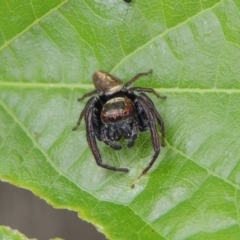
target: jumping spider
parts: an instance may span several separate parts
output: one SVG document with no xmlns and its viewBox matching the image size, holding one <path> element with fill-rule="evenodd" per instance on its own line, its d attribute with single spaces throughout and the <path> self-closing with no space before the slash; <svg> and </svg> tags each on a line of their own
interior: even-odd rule
<svg viewBox="0 0 240 240">
<path fill-rule="evenodd" d="M 122 137 L 127 139 L 127 147 L 132 148 L 137 138 L 138 133 L 150 129 L 153 147 L 155 152 L 147 167 L 144 169 L 139 177 L 146 173 L 152 166 L 160 153 L 160 143 L 155 121 L 160 125 L 162 138 L 161 145 L 164 146 L 164 138 L 165 136 L 164 123 L 160 115 L 155 108 L 153 103 L 149 97 L 143 92 L 152 93 L 159 98 L 165 99 L 165 96 L 160 96 L 153 88 L 129 87 L 142 76 L 147 75 L 152 73 L 152 69 L 151 71 L 139 73 L 126 83 L 125 84 L 118 78 L 104 71 L 96 71 L 93 75 L 93 82 L 95 86 L 95 90 L 85 94 L 77 101 L 81 101 L 87 97 L 97 94 L 99 96 L 94 96 L 89 99 L 85 107 L 81 112 L 77 123 L 73 130 L 76 130 L 80 124 L 83 117 L 85 117 L 86 127 L 86 134 L 88 143 L 96 162 L 99 166 L 110 170 L 124 172 L 128 172 L 128 168 L 120 168 L 107 165 L 103 163 L 96 142 L 96 138 L 116 150 L 121 150 L 121 145 L 117 143 Z M 137 96 L 136 92 L 140 93 Z"/>
</svg>

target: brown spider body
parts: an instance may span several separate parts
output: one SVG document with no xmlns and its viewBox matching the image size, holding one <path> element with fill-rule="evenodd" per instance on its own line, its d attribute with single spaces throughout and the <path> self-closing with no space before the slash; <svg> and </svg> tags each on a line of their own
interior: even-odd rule
<svg viewBox="0 0 240 240">
<path fill-rule="evenodd" d="M 128 168 L 120 168 L 107 165 L 102 162 L 102 159 L 97 146 L 96 139 L 103 142 L 116 150 L 120 150 L 122 147 L 118 142 L 121 138 L 125 138 L 127 141 L 127 147 L 132 148 L 137 138 L 139 132 L 150 130 L 153 147 L 155 152 L 147 167 L 144 169 L 139 177 L 146 173 L 151 167 L 157 158 L 160 152 L 160 145 L 164 146 L 164 138 L 165 136 L 164 123 L 151 100 L 144 92 L 155 94 L 158 97 L 164 99 L 165 97 L 160 96 L 156 91 L 150 88 L 133 87 L 127 88 L 142 76 L 152 73 L 152 69 L 148 72 L 139 73 L 131 79 L 131 80 L 124 84 L 120 79 L 104 71 L 96 71 L 93 75 L 93 82 L 95 86 L 95 90 L 86 94 L 77 100 L 80 101 L 87 97 L 93 96 L 88 101 L 84 109 L 80 114 L 77 124 L 73 129 L 75 131 L 80 124 L 83 117 L 85 118 L 86 126 L 87 139 L 89 146 L 98 165 L 104 168 L 115 171 L 128 172 Z M 160 125 L 161 129 L 162 139 L 160 143 L 156 126 L 156 122 Z"/>
</svg>

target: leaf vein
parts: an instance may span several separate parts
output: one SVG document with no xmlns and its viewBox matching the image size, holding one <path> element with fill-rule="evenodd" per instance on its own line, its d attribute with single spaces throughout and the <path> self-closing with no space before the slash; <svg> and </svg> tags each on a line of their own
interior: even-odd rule
<svg viewBox="0 0 240 240">
<path fill-rule="evenodd" d="M 36 25 L 43 19 L 56 10 L 61 7 L 69 1 L 70 0 L 63 0 L 63 2 L 54 8 L 53 8 L 49 11 L 39 18 L 38 18 L 34 21 L 28 26 L 20 32 L 14 36 L 14 37 L 7 41 L 0 47 L 0 51 L 6 48 L 7 47 L 18 38 L 28 31 Z"/>
<path fill-rule="evenodd" d="M 216 174 L 212 171 L 206 167 L 198 163 L 193 159 L 175 147 L 170 145 L 169 142 L 166 141 L 167 144 L 169 148 L 176 152 L 187 159 L 194 163 L 200 167 L 208 172 L 208 174 L 213 176 L 221 180 L 239 190 L 240 190 L 240 186 L 239 186 L 236 184 L 228 180 L 223 178 L 220 176 Z"/>
<path fill-rule="evenodd" d="M 207 8 L 200 12 L 196 14 L 182 22 L 171 28 L 169 28 L 162 32 L 161 34 L 157 35 L 149 40 L 149 41 L 137 48 L 132 52 L 130 53 L 118 63 L 115 66 L 111 71 L 112 72 L 116 71 L 126 60 L 130 58 L 135 54 L 147 46 L 153 43 L 158 39 L 161 38 L 173 30 L 174 30 L 187 23 L 191 20 L 194 19 L 200 15 L 201 15 L 206 12 L 207 12 L 212 9 L 213 9 L 217 6 L 223 2 L 224 2 L 224 0 L 220 0 L 219 2 L 208 8 Z"/>
</svg>

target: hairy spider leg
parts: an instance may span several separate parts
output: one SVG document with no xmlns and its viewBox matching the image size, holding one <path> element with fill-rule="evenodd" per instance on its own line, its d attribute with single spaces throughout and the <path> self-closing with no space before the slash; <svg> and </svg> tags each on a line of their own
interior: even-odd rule
<svg viewBox="0 0 240 240">
<path fill-rule="evenodd" d="M 77 123 L 72 129 L 73 131 L 77 130 L 77 129 L 81 123 L 81 121 L 84 115 L 86 109 L 86 105 L 80 114 L 79 118 L 78 119 Z M 91 96 L 97 93 L 97 91 L 95 90 L 90 92 L 89 92 L 85 94 L 81 97 L 76 100 L 81 101 L 87 97 Z"/>
<path fill-rule="evenodd" d="M 86 106 L 88 105 L 86 105 L 80 114 L 80 115 L 78 119 L 77 123 L 72 129 L 73 131 L 78 130 L 76 129 L 80 126 L 81 122 L 82 119 L 85 113 L 86 109 Z"/>
<path fill-rule="evenodd" d="M 165 128 L 164 123 L 161 116 L 160 115 L 157 110 L 156 110 L 152 101 L 145 93 L 140 93 L 140 94 L 145 100 L 149 105 L 156 118 L 157 121 L 161 128 L 161 136 L 162 134 L 161 145 L 164 146 L 165 146 Z"/>
<path fill-rule="evenodd" d="M 162 96 L 157 93 L 154 89 L 150 88 L 133 87 L 127 90 L 130 90 L 134 92 L 134 91 L 142 93 L 140 92 L 143 92 L 152 93 L 159 98 L 164 99 L 166 99 L 166 96 Z"/>
<path fill-rule="evenodd" d="M 87 97 L 89 97 L 95 94 L 97 94 L 97 90 L 94 90 L 85 94 L 81 97 L 76 100 L 81 101 Z"/>
<path fill-rule="evenodd" d="M 147 167 L 143 170 L 141 174 L 137 179 L 137 180 L 147 172 L 152 166 L 156 160 L 160 152 L 160 146 L 158 133 L 156 127 L 154 120 L 154 112 L 153 112 L 151 107 L 149 107 L 142 96 L 138 96 L 135 100 L 135 103 L 136 101 L 138 105 L 139 103 L 143 109 L 147 119 L 151 134 L 152 142 L 155 153 L 154 154 L 151 161 L 149 163 Z M 134 185 L 134 183 L 132 186 L 133 189 Z"/>
<path fill-rule="evenodd" d="M 152 73 L 154 71 L 152 69 L 147 72 L 138 73 L 138 74 L 133 77 L 133 78 L 123 85 L 125 88 L 129 87 L 131 85 L 136 81 L 142 76 L 148 75 Z"/>
<path fill-rule="evenodd" d="M 134 147 L 133 146 L 137 138 L 138 132 L 138 125 L 137 120 L 134 119 L 133 122 L 132 130 L 132 134 L 129 139 L 127 145 L 128 148 Z"/>
<path fill-rule="evenodd" d="M 92 121 L 93 116 L 94 112 L 95 105 L 98 100 L 98 98 L 97 97 L 94 97 L 90 98 L 86 105 L 85 115 L 86 129 L 86 134 L 88 143 L 94 157 L 96 161 L 97 165 L 103 168 L 115 171 L 126 172 L 130 171 L 126 168 L 119 168 L 107 165 L 107 164 L 102 163 L 101 155 L 100 154 L 97 146 L 94 129 Z"/>
</svg>

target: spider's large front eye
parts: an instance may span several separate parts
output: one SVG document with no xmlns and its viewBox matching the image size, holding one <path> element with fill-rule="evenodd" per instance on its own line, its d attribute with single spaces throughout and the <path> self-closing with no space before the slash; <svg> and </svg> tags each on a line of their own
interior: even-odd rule
<svg viewBox="0 0 240 240">
<path fill-rule="evenodd" d="M 134 106 L 131 100 L 127 98 L 121 97 L 116 97 L 118 98 L 109 99 L 111 100 L 107 101 L 103 107 L 101 114 L 101 118 L 104 123 L 113 123 L 124 120 L 128 118 L 132 118 L 135 114 L 135 111 Z"/>
<path fill-rule="evenodd" d="M 111 100 L 106 103 L 103 107 L 103 111 L 106 112 L 107 112 L 118 109 L 123 109 L 127 106 L 125 106 L 124 98 L 119 98 L 121 99 L 120 101 L 118 97 L 117 100 L 119 101 L 117 101 L 114 99 L 112 99 L 116 101 L 113 101 Z"/>
</svg>

